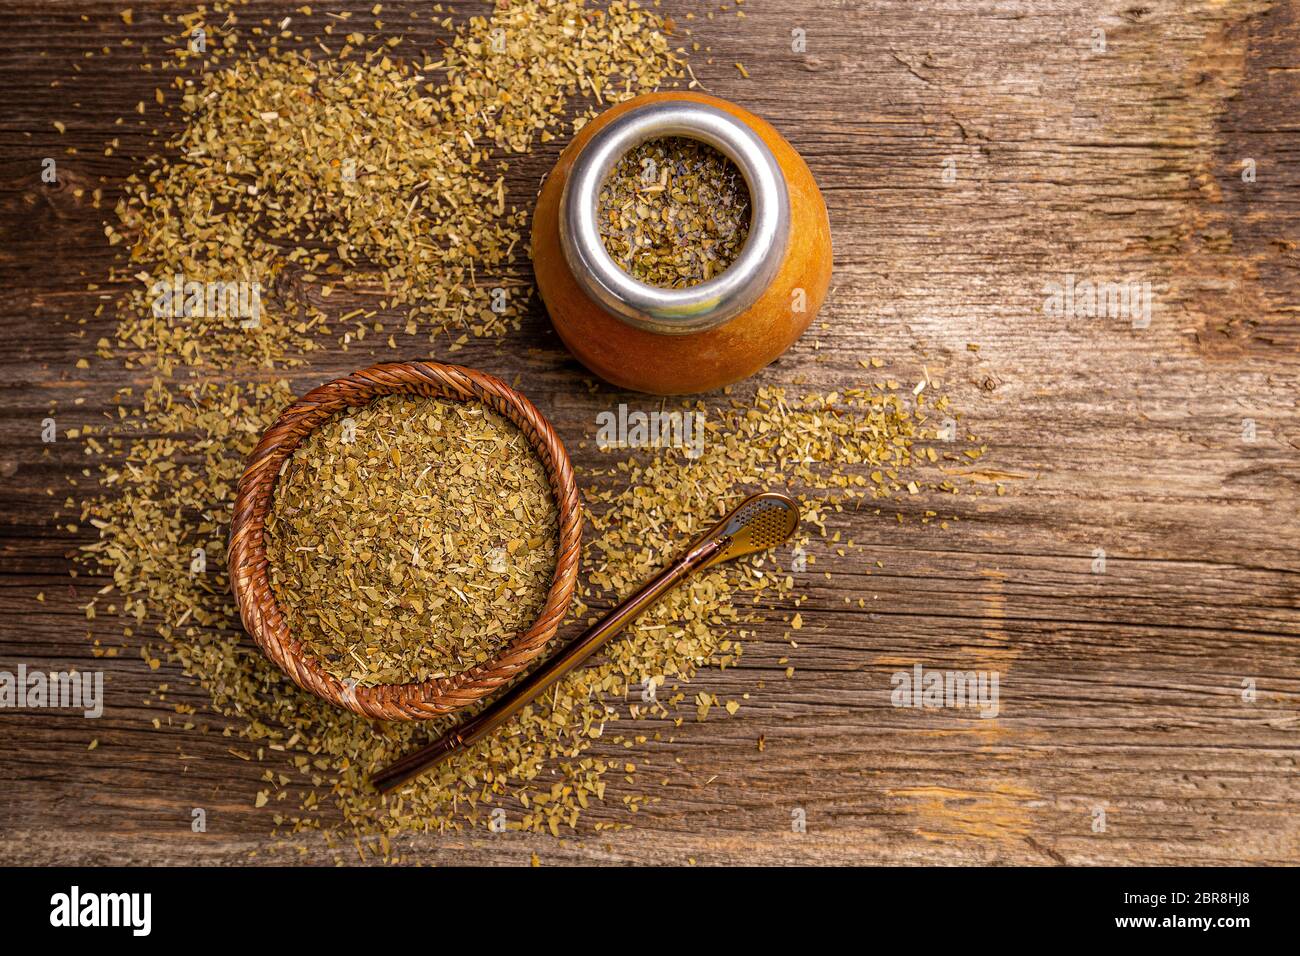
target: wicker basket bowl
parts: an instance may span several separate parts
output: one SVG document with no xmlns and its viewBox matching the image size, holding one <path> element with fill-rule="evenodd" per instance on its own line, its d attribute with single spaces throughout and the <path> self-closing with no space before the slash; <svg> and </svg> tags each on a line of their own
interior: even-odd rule
<svg viewBox="0 0 1300 956">
<path fill-rule="evenodd" d="M 287 408 L 261 438 L 238 484 L 228 549 L 231 585 L 244 626 L 267 656 L 303 688 L 332 703 L 372 719 L 411 720 L 435 718 L 476 701 L 512 679 L 536 657 L 555 634 L 570 605 L 575 589 L 581 545 L 581 505 L 571 463 L 551 425 L 526 397 L 497 378 L 472 369 L 429 362 L 379 364 L 317 387 Z M 361 406 L 390 394 L 409 394 L 485 404 L 517 425 L 543 463 L 558 510 L 558 545 L 556 568 L 546 602 L 532 626 L 519 634 L 494 658 L 454 675 L 423 682 L 353 687 L 329 675 L 293 635 L 271 589 L 263 533 L 276 481 L 285 461 L 311 430 L 344 408 Z"/>
</svg>

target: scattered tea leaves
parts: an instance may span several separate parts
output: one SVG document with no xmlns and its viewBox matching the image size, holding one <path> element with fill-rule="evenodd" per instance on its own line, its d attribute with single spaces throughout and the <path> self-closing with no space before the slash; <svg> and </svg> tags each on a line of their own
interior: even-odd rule
<svg viewBox="0 0 1300 956">
<path fill-rule="evenodd" d="M 644 142 L 621 158 L 603 184 L 598 204 L 598 223 L 606 250 L 625 271 L 647 284 L 681 289 L 703 283 L 724 271 L 740 253 L 748 234 L 750 219 L 750 196 L 742 174 L 731 160 L 706 143 L 681 137 L 665 137 Z"/>
<path fill-rule="evenodd" d="M 702 666 L 734 667 L 756 622 L 799 606 L 803 582 L 786 550 L 709 570 L 668 595 L 588 666 L 572 673 L 499 732 L 384 800 L 368 787 L 369 774 L 445 730 L 451 722 L 372 722 L 302 692 L 244 635 L 230 593 L 225 550 L 235 487 L 249 451 L 296 391 L 348 369 L 302 370 L 332 340 L 349 346 L 383 322 L 454 350 L 463 337 L 507 332 L 530 294 L 525 271 L 513 272 L 523 219 L 505 187 L 505 161 L 582 124 L 593 110 L 672 82 L 687 66 L 658 13 L 634 2 L 515 1 L 457 25 L 436 6 L 427 7 L 449 38 L 426 53 L 338 14 L 312 43 L 282 50 L 279 36 L 220 1 L 178 18 L 166 61 L 152 65 L 155 105 L 181 128 L 129 183 L 107 240 L 123 249 L 138 289 L 121 304 L 115 340 L 101 339 L 96 355 L 132 370 L 105 415 L 74 438 L 99 459 L 99 495 L 81 505 L 81 523 L 98 531 L 82 557 L 99 590 L 84 612 L 105 657 L 133 645 L 150 670 L 174 662 L 203 687 L 218 718 L 193 730 L 222 734 L 218 752 L 265 766 L 264 781 L 246 799 L 264 804 L 282 833 L 319 829 L 340 854 L 389 856 L 401 835 L 485 827 L 495 808 L 506 809 L 508 829 L 564 834 L 599 800 L 634 813 L 652 799 L 638 790 L 625 752 L 650 740 L 671 742 L 686 712 L 703 706 L 684 686 Z M 710 399 L 704 455 L 693 461 L 675 449 L 654 449 L 579 475 L 594 531 L 586 539 L 583 592 L 561 640 L 595 617 L 584 603 L 608 605 L 638 586 L 726 507 L 779 473 L 802 498 L 806 534 L 818 536 L 844 507 L 881 510 L 914 481 L 926 494 L 957 491 L 950 478 L 913 450 L 933 438 L 926 410 L 951 414 L 931 386 L 917 395 L 868 382 L 838 395 L 763 388 Z M 264 314 L 256 325 L 223 316 L 157 314 L 150 306 L 149 283 L 179 274 L 189 280 L 262 281 Z M 747 213 L 708 236 L 713 275 L 743 243 Z M 511 570 L 513 556 L 470 543 L 480 584 Z M 406 445 L 384 467 L 402 483 L 419 479 Z M 702 281 L 708 269 L 695 260 L 662 281 Z M 510 288 L 506 311 L 490 310 L 492 288 Z M 207 53 L 193 53 L 190 34 L 200 28 L 208 38 Z M 710 718 L 732 708 L 706 692 Z M 395 615 L 381 591 L 373 614 Z M 594 829 L 625 827 L 607 813 Z M 589 97 L 570 122 L 574 94 Z"/>
</svg>

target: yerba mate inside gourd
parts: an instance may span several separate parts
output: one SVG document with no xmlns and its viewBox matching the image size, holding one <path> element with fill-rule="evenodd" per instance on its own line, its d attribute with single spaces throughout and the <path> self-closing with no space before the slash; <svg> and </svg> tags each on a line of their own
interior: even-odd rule
<svg viewBox="0 0 1300 956">
<path fill-rule="evenodd" d="M 739 254 L 749 233 L 751 199 L 742 173 L 730 159 L 708 144 L 684 137 L 665 137 L 647 141 L 624 155 L 611 171 L 601 189 L 597 212 L 598 224 L 604 246 L 616 263 L 632 276 L 647 284 L 667 288 L 687 288 L 711 279 L 727 269 Z"/>
<path fill-rule="evenodd" d="M 494 657 L 517 633 L 530 627 L 544 604 L 554 572 L 558 520 L 545 469 L 516 425 L 482 405 L 421 397 L 389 396 L 339 415 L 313 430 L 287 461 L 277 481 L 265 530 L 271 587 L 294 636 L 336 678 L 365 685 L 421 681 L 453 674 Z"/>
</svg>

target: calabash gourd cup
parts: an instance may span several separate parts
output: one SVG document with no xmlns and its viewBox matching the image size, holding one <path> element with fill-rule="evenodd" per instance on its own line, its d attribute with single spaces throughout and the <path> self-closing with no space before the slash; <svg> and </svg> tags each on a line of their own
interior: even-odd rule
<svg viewBox="0 0 1300 956">
<path fill-rule="evenodd" d="M 562 154 L 542 187 L 533 221 L 532 254 L 538 287 L 556 330 L 568 349 L 588 368 L 616 386 L 658 394 L 680 394 L 709 391 L 750 376 L 782 354 L 806 330 L 824 300 L 831 279 L 832 255 L 829 219 L 819 188 L 803 158 L 770 124 L 733 103 L 700 93 L 673 91 L 643 95 L 614 106 L 583 127 Z M 751 219 L 748 237 L 737 258 L 720 274 L 691 288 L 668 289 L 645 284 L 621 269 L 605 249 L 599 233 L 597 205 L 602 184 L 618 160 L 644 141 L 678 135 L 708 143 L 738 166 L 750 193 Z"/>
<path fill-rule="evenodd" d="M 580 556 L 582 510 L 569 455 L 548 421 L 525 396 L 495 377 L 469 368 L 426 362 L 379 364 L 320 386 L 290 405 L 264 434 L 249 459 L 237 490 L 230 534 L 229 563 L 232 589 L 245 627 L 262 650 L 301 687 L 334 704 L 373 719 L 410 720 L 436 718 L 480 699 L 522 672 L 554 636 L 572 601 Z M 506 417 L 520 429 L 545 468 L 558 513 L 558 546 L 555 571 L 545 604 L 532 626 L 517 635 L 496 657 L 457 674 L 423 682 L 356 687 L 330 676 L 292 633 L 270 587 L 263 528 L 272 504 L 275 482 L 291 454 L 311 430 L 345 408 L 364 406 L 380 397 L 396 394 L 417 395 L 463 402 L 479 401 Z"/>
</svg>

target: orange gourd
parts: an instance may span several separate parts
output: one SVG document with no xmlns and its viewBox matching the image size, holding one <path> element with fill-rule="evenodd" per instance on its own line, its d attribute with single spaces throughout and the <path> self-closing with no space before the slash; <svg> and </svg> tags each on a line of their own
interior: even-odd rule
<svg viewBox="0 0 1300 956">
<path fill-rule="evenodd" d="M 587 124 L 565 149 L 543 185 L 533 218 L 532 256 L 538 288 L 556 331 L 569 350 L 589 369 L 616 386 L 661 395 L 707 392 L 750 376 L 777 358 L 804 332 L 820 308 L 830 284 L 832 261 L 830 228 L 824 200 L 808 166 L 794 148 L 767 122 L 743 109 L 718 98 L 692 92 L 663 92 L 644 95 L 614 106 Z M 576 280 L 562 248 L 560 230 L 561 206 L 566 180 L 577 156 L 598 131 L 618 116 L 651 103 L 680 99 L 707 104 L 732 114 L 750 127 L 772 152 L 784 176 L 789 199 L 789 232 L 782 261 L 769 285 L 746 310 L 712 329 L 681 334 L 667 334 L 639 328 L 617 317 L 586 293 Z"/>
</svg>

